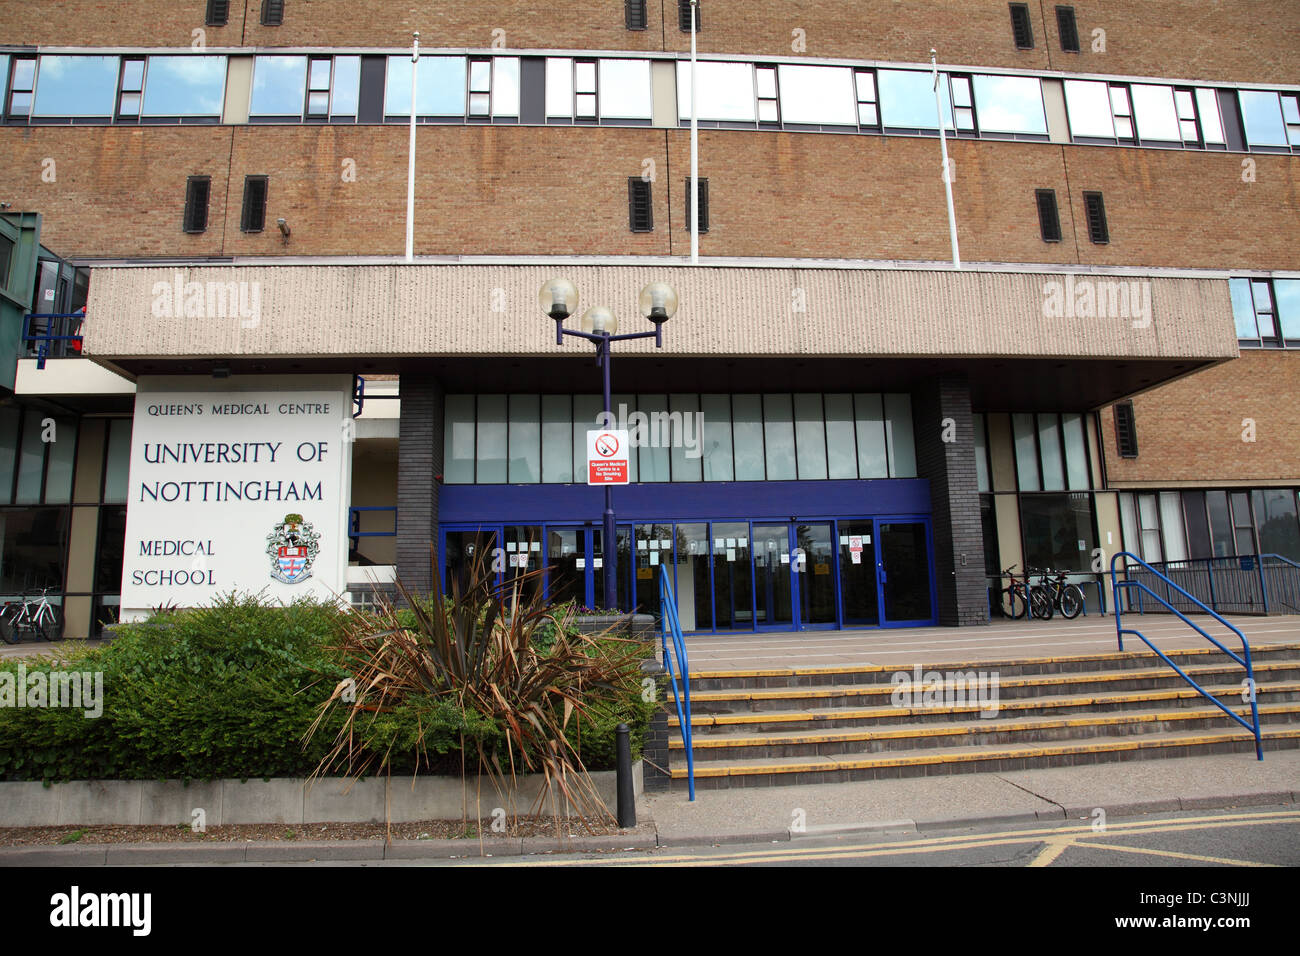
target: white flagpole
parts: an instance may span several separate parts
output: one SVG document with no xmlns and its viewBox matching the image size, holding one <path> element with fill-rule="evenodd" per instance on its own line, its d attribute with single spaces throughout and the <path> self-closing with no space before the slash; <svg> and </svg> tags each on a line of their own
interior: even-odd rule
<svg viewBox="0 0 1300 956">
<path fill-rule="evenodd" d="M 691 182 L 689 188 L 695 194 L 688 196 L 692 213 L 690 226 L 691 238 L 691 264 L 698 264 L 699 248 L 699 230 L 698 147 L 696 52 L 696 43 L 698 0 L 691 0 L 691 115 Z"/>
<path fill-rule="evenodd" d="M 416 125 L 416 96 L 419 53 L 419 33 L 414 31 L 413 38 L 410 127 L 409 148 L 405 259 L 408 263 L 413 261 L 413 233 Z"/>
<path fill-rule="evenodd" d="M 943 178 L 945 187 L 951 246 L 954 269 L 961 270 L 961 265 L 955 217 L 950 170 L 946 142 L 946 136 L 939 90 L 939 76 L 937 68 L 937 50 L 931 49 L 933 81 L 940 136 L 943 168 Z"/>
</svg>

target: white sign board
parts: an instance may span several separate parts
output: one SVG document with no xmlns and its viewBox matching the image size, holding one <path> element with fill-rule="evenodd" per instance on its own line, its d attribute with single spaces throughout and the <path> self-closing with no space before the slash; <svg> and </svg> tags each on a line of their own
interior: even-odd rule
<svg viewBox="0 0 1300 956">
<path fill-rule="evenodd" d="M 305 594 L 331 600 L 346 591 L 353 424 L 350 376 L 254 377 L 220 380 L 191 377 L 143 377 L 138 384 L 132 436 L 121 598 L 122 620 L 138 619 L 159 606 L 197 607 L 233 591 L 260 595 L 264 602 L 290 601 Z"/>
<path fill-rule="evenodd" d="M 629 484 L 629 431 L 616 429 L 588 430 L 587 437 L 588 485 Z"/>
</svg>

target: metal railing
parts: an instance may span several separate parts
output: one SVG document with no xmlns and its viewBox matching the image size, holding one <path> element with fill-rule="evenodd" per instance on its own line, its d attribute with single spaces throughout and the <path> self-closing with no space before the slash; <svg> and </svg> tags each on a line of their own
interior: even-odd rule
<svg viewBox="0 0 1300 956">
<path fill-rule="evenodd" d="M 1261 614 L 1278 613 L 1300 613 L 1300 563 L 1274 552 L 1258 555 L 1204 558 L 1149 563 L 1145 565 L 1163 578 L 1176 584 L 1180 590 L 1193 596 L 1196 604 L 1186 600 L 1154 577 L 1145 581 L 1154 591 L 1163 592 L 1166 602 L 1187 613 L 1198 613 L 1202 605 L 1222 613 Z M 1141 613 L 1148 611 L 1139 591 L 1137 609 Z M 1145 572 L 1139 569 L 1128 575 L 1141 580 Z M 1162 613 L 1163 607 L 1157 605 L 1149 610 Z"/>
<path fill-rule="evenodd" d="M 397 506 L 350 506 L 349 511 L 349 530 L 348 537 L 353 540 L 353 547 L 356 547 L 358 543 L 357 539 L 364 537 L 391 537 L 397 534 Z M 361 519 L 363 513 L 373 513 L 376 512 L 390 512 L 392 516 L 392 530 L 365 531 L 361 530 Z"/>
<path fill-rule="evenodd" d="M 676 603 L 667 565 L 660 565 L 661 636 L 664 665 L 672 688 L 687 761 L 689 798 L 692 802 L 695 798 L 690 697 L 689 690 L 689 664 L 676 607 Z M 677 661 L 677 676 L 674 675 L 673 660 L 674 655 Z M 669 654 L 669 641 L 671 637 L 673 654 Z M 681 693 L 677 688 L 680 677 Z"/>
<path fill-rule="evenodd" d="M 1123 635 L 1130 634 L 1138 637 L 1199 693 L 1238 723 L 1254 734 L 1257 759 L 1262 760 L 1262 740 L 1257 704 L 1257 695 L 1249 644 L 1240 630 L 1162 574 L 1129 552 L 1119 552 L 1111 558 L 1111 575 L 1115 616 L 1119 649 L 1123 651 Z M 1201 687 L 1181 668 L 1137 629 L 1122 627 L 1123 607 L 1121 589 L 1147 595 L 1161 604 L 1221 650 L 1245 669 L 1252 721 L 1247 721 Z M 1144 580 L 1132 577 L 1130 562 L 1165 584 L 1167 590 L 1172 589 L 1237 635 L 1242 642 L 1244 658 L 1230 650 L 1147 585 Z M 1117 560 L 1125 558 L 1124 580 L 1120 581 Z"/>
<path fill-rule="evenodd" d="M 64 357 L 71 353 L 79 357 L 81 353 L 82 337 L 80 327 L 86 316 L 84 312 L 73 313 L 25 314 L 23 324 L 22 341 L 34 348 L 37 360 L 37 370 L 43 370 L 48 357 Z"/>
</svg>

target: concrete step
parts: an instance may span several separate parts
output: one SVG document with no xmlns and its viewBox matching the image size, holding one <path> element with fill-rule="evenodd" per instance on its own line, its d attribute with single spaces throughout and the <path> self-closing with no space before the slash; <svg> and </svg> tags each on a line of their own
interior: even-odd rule
<svg viewBox="0 0 1300 956">
<path fill-rule="evenodd" d="M 713 691 L 868 684 L 889 684 L 895 673 L 914 674 L 914 669 L 880 665 L 824 666 L 739 670 L 693 670 L 690 681 L 692 693 Z M 1046 657 L 1033 657 L 994 661 L 937 662 L 924 664 L 921 671 L 959 672 L 996 670 L 1002 679 L 1035 675 L 1128 670 L 1149 665 L 1169 668 L 1160 658 L 1139 642 L 1136 650 L 1130 640 L 1130 650 Z M 1251 648 L 1252 663 L 1281 660 L 1300 661 L 1300 643 L 1260 644 Z M 1226 658 L 1222 651 L 1207 643 L 1203 646 L 1166 652 L 1179 666 L 1203 664 Z M 1226 645 L 1239 654 L 1241 650 L 1228 641 Z"/>
<path fill-rule="evenodd" d="M 978 702 L 958 707 L 928 708 L 893 707 L 887 700 L 883 706 L 744 711 L 710 714 L 693 711 L 692 728 L 696 742 L 714 734 L 788 732 L 832 728 L 881 727 L 910 723 L 943 723 L 968 717 L 978 719 L 981 709 Z M 1068 694 L 999 701 L 999 716 L 1020 718 L 1112 713 L 1139 710 L 1208 707 L 1204 697 L 1184 682 L 1180 686 L 1144 691 L 1127 691 L 1104 694 Z M 1260 705 L 1300 702 L 1300 681 L 1262 683 L 1257 689 L 1257 701 Z M 1213 696 L 1234 707 L 1241 704 L 1241 685 L 1210 685 L 1207 689 Z M 676 735 L 679 725 L 676 714 L 669 716 L 670 729 Z"/>
<path fill-rule="evenodd" d="M 931 705 L 934 686 L 909 680 L 899 684 L 834 684 L 822 686 L 700 691 L 691 693 L 692 714 L 713 715 L 747 711 L 803 710 L 817 708 L 885 706 L 901 700 L 904 706 Z M 987 663 L 980 672 L 990 681 L 995 673 L 998 677 L 997 700 L 1002 704 L 1012 700 L 1066 694 L 1098 694 L 1132 690 L 1152 690 L 1187 686 L 1181 675 L 1155 657 L 1156 665 L 1124 669 L 1048 674 L 1004 678 Z M 1191 665 L 1183 668 L 1197 683 L 1223 685 L 1244 680 L 1244 670 L 1233 661 Z M 1265 661 L 1253 666 L 1258 685 L 1276 681 L 1300 681 L 1300 661 Z M 981 690 L 979 685 L 944 694 L 938 701 L 968 701 L 980 693 L 979 702 L 991 699 L 991 684 Z"/>
<path fill-rule="evenodd" d="M 1046 744 L 1005 744 L 945 747 L 867 755 L 859 754 L 810 758 L 773 758 L 703 761 L 695 767 L 696 786 L 700 789 L 811 784 L 971 772 L 1007 772 L 1015 770 L 1120 761 L 1167 758 L 1254 751 L 1254 737 L 1240 729 L 1213 732 L 1197 731 L 1121 736 L 1099 736 L 1080 741 Z M 1265 750 L 1300 748 L 1300 726 L 1270 726 L 1263 734 Z M 675 761 L 671 770 L 673 789 L 685 789 L 687 772 L 684 761 Z"/>
<path fill-rule="evenodd" d="M 1151 710 L 1071 717 L 977 720 L 851 728 L 827 728 L 811 731 L 785 731 L 757 734 L 718 734 L 694 736 L 694 757 L 697 769 L 720 760 L 816 757 L 882 753 L 962 746 L 1047 743 L 1103 737 L 1193 731 L 1221 731 L 1234 725 L 1221 709 L 1208 704 L 1199 708 Z M 1258 706 L 1262 726 L 1300 724 L 1300 702 Z M 673 761 L 684 760 L 684 744 L 678 739 L 670 741 L 670 748 L 678 752 Z M 1249 721 L 1249 707 L 1231 708 Z"/>
</svg>

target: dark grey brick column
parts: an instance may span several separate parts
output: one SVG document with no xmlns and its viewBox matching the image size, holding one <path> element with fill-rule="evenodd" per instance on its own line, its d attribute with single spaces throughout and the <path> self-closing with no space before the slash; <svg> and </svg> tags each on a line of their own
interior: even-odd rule
<svg viewBox="0 0 1300 956">
<path fill-rule="evenodd" d="M 434 476 L 442 473 L 444 441 L 443 389 L 434 378 L 403 376 L 400 384 L 399 461 L 398 466 L 396 558 L 398 575 L 408 589 L 427 595 L 433 590 L 430 571 L 430 546 L 437 543 L 439 486 Z"/>
<path fill-rule="evenodd" d="M 918 475 L 930 481 L 939 624 L 951 626 L 988 623 L 988 603 L 975 457 L 970 391 L 965 375 L 944 374 L 912 392 Z M 955 441 L 943 442 L 946 418 L 955 423 Z"/>
</svg>

